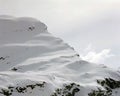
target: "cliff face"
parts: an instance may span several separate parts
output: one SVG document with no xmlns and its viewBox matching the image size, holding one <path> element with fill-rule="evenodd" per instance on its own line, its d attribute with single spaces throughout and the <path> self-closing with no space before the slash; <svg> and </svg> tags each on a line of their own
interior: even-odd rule
<svg viewBox="0 0 120 96">
<path fill-rule="evenodd" d="M 18 18 L 10 17 L 10 18 L 2 16 L 1 18 L 0 16 L 0 96 L 119 96 L 120 92 L 119 87 L 120 89 L 120 73 L 111 69 L 110 69 L 103 65 L 96 65 L 80 59 L 79 55 L 67 44 L 62 41 L 61 39 L 54 37 L 49 33 L 48 33 L 46 25 L 37 20 L 30 18 Z"/>
</svg>

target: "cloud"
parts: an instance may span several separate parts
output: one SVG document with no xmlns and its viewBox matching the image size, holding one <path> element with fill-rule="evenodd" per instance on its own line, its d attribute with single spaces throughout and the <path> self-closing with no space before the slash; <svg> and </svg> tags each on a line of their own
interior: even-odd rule
<svg viewBox="0 0 120 96">
<path fill-rule="evenodd" d="M 82 54 L 81 57 L 82 59 L 95 63 L 103 63 L 109 58 L 113 57 L 115 55 L 112 54 L 110 49 L 103 49 L 102 51 L 98 52 L 95 51 L 94 48 L 93 49 L 91 44 L 89 45 L 88 46 L 85 50 L 84 49 L 85 54 Z"/>
</svg>

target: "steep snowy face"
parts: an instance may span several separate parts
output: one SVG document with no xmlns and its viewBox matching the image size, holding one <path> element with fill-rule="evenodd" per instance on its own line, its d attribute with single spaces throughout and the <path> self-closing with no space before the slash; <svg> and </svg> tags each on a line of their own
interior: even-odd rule
<svg viewBox="0 0 120 96">
<path fill-rule="evenodd" d="M 112 94 L 115 96 L 119 96 L 120 78 L 119 72 L 113 71 L 115 70 L 110 69 L 103 65 L 97 65 L 81 60 L 79 56 L 69 45 L 65 43 L 60 39 L 52 36 L 47 30 L 47 26 L 41 22 L 35 19 L 29 18 L 17 18 L 5 16 L 1 16 L 0 19 L 0 96 L 56 96 L 112 96 Z M 99 95 L 94 95 L 94 94 L 98 94 Z"/>
<path fill-rule="evenodd" d="M 51 63 L 48 61 L 59 58 L 60 56 L 77 54 L 70 48 L 69 48 L 67 44 L 63 43 L 63 41 L 59 39 L 54 37 L 47 32 L 47 26 L 42 23 L 36 20 L 28 18 L 10 19 L 3 18 L 1 19 L 0 20 L 0 45 L 1 43 L 0 50 L 0 55 L 1 61 L 0 63 L 2 67 L 0 67 L 0 70 L 3 71 L 10 70 L 16 66 L 19 67 L 17 71 L 18 71 L 37 70 L 41 68 L 37 66 L 43 65 L 45 68 L 44 64 Z M 56 59 L 55 63 L 59 62 Z M 28 66 L 26 67 L 24 66 Z M 28 67 L 29 66 L 29 69 Z"/>
</svg>

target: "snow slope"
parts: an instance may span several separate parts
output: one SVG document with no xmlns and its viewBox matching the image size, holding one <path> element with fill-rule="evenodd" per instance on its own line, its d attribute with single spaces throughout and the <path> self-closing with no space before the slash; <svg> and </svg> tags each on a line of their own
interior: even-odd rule
<svg viewBox="0 0 120 96">
<path fill-rule="evenodd" d="M 52 36 L 47 30 L 47 26 L 41 22 L 35 19 L 31 18 L 17 18 L 6 16 L 1 16 L 0 19 L 0 96 L 119 96 L 120 92 L 119 90 L 120 86 L 120 72 L 106 67 L 107 66 L 101 65 L 93 64 L 86 61 L 82 60 L 81 59 L 77 53 L 69 45 L 65 43 L 60 39 Z M 103 80 L 107 80 L 103 82 L 109 82 L 108 78 L 109 80 L 110 78 L 110 84 L 112 84 L 110 87 L 108 83 L 104 84 L 100 84 Z M 106 86 L 109 87 L 110 92 L 111 91 L 110 95 L 107 92 Z M 97 91 L 103 91 L 104 95 L 99 95 L 101 93 Z M 116 84 L 115 88 L 113 86 Z M 92 92 L 95 91 L 95 94 Z"/>
</svg>

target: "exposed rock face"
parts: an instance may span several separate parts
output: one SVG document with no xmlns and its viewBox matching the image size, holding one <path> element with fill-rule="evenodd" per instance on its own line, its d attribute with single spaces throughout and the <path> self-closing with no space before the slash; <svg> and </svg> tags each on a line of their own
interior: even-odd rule
<svg viewBox="0 0 120 96">
<path fill-rule="evenodd" d="M 47 26 L 39 21 L 31 18 L 18 18 L 2 16 L 1 18 L 0 16 L 0 96 L 119 96 L 120 92 L 120 73 L 118 72 L 103 66 L 90 63 L 86 61 L 80 59 L 79 55 L 67 44 L 65 43 L 60 39 L 52 36 L 47 30 Z"/>
</svg>

